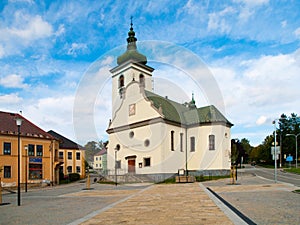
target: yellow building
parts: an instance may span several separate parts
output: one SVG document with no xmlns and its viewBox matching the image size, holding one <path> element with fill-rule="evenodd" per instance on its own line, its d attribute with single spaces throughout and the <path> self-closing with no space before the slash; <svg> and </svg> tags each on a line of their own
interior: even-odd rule
<svg viewBox="0 0 300 225">
<path fill-rule="evenodd" d="M 80 174 L 80 178 L 85 178 L 85 151 L 83 147 L 78 144 L 59 134 L 52 130 L 47 132 L 54 137 L 59 141 L 58 154 L 58 158 L 59 164 L 56 165 L 59 166 L 60 173 L 66 175 L 72 173 L 76 173 Z"/>
<path fill-rule="evenodd" d="M 3 186 L 17 186 L 18 182 L 18 149 L 20 146 L 20 185 L 26 184 L 41 183 L 44 179 L 55 184 L 58 179 L 57 175 L 59 171 L 59 167 L 55 167 L 58 158 L 55 157 L 55 146 L 58 144 L 55 138 L 40 128 L 29 121 L 20 114 L 5 112 L 0 112 L 0 156 L 1 180 Z M 20 126 L 20 145 L 18 145 L 18 127 L 16 123 L 17 118 L 21 119 L 22 123 Z"/>
<path fill-rule="evenodd" d="M 79 173 L 81 178 L 85 178 L 85 151 L 81 146 L 58 134 L 53 131 L 46 132 L 19 114 L 0 111 L 0 171 L 1 182 L 3 186 L 18 186 L 18 147 L 20 147 L 20 183 L 22 187 L 25 184 L 38 184 L 44 181 L 53 184 L 58 184 L 60 172 L 62 172 L 66 175 L 70 173 Z M 21 119 L 22 123 L 20 126 L 20 145 L 18 145 L 18 127 L 16 123 L 17 118 Z"/>
</svg>

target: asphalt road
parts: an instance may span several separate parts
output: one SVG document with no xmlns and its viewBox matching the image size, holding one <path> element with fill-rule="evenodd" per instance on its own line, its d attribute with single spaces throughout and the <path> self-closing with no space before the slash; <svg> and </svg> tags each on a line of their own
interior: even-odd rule
<svg viewBox="0 0 300 225">
<path fill-rule="evenodd" d="M 266 179 L 273 180 L 275 183 L 275 179 L 274 175 L 275 171 L 276 170 L 267 168 L 256 166 L 255 167 L 249 166 L 245 166 L 247 167 L 243 170 L 246 172 L 249 172 L 254 174 L 257 176 L 262 177 Z M 300 187 L 300 175 L 296 174 L 289 173 L 283 172 L 283 170 L 279 168 L 277 170 L 277 180 L 278 182 L 282 182 L 292 184 Z"/>
</svg>

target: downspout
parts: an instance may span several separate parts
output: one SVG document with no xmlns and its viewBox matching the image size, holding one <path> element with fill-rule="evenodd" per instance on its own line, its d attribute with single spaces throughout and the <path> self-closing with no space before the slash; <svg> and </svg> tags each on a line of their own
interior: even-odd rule
<svg viewBox="0 0 300 225">
<path fill-rule="evenodd" d="M 187 134 L 187 127 L 185 127 L 185 133 L 186 133 L 185 138 L 186 140 L 185 141 L 186 147 L 185 145 L 186 152 L 185 150 L 186 154 L 185 156 L 186 158 L 186 164 L 185 162 L 186 166 L 186 176 L 188 176 L 188 172 L 187 157 L 188 146 L 187 141 L 188 141 Z"/>
</svg>

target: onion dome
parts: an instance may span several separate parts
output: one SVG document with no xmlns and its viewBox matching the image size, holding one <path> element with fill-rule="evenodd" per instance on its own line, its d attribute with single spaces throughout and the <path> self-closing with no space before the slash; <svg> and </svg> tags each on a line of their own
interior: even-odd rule
<svg viewBox="0 0 300 225">
<path fill-rule="evenodd" d="M 117 64 L 120 65 L 128 61 L 134 61 L 145 65 L 147 62 L 147 57 L 137 51 L 137 47 L 136 44 L 137 38 L 135 37 L 135 33 L 132 26 L 133 26 L 132 22 L 131 20 L 131 25 L 130 29 L 128 33 L 127 44 L 127 48 L 126 52 L 117 58 Z"/>
</svg>

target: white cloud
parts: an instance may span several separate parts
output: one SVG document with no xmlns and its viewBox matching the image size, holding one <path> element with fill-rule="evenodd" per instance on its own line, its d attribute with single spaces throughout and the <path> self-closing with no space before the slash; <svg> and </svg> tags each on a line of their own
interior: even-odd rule
<svg viewBox="0 0 300 225">
<path fill-rule="evenodd" d="M 59 36 L 65 33 L 65 28 L 64 24 L 60 24 L 57 31 L 55 33 L 56 36 Z"/>
<path fill-rule="evenodd" d="M 299 40 L 300 38 L 300 27 L 298 27 L 294 32 L 294 33 Z"/>
<path fill-rule="evenodd" d="M 35 3 L 34 2 L 34 0 L 9 0 L 10 3 L 23 2 L 31 4 Z"/>
<path fill-rule="evenodd" d="M 0 45 L 0 58 L 2 58 L 5 54 L 5 53 L 4 49 L 2 45 Z"/>
<path fill-rule="evenodd" d="M 48 37 L 52 35 L 53 29 L 51 25 L 48 22 L 44 21 L 40 15 L 35 15 L 37 16 L 32 17 L 28 15 L 25 15 L 19 12 L 15 13 L 16 20 L 20 23 L 18 27 L 16 27 L 8 28 L 7 30 L 12 36 L 15 35 L 21 38 L 22 39 L 29 41 L 33 41 L 42 38 Z"/>
<path fill-rule="evenodd" d="M 256 121 L 257 126 L 258 125 L 261 125 L 265 123 L 266 123 L 267 119 L 268 118 L 264 116 L 260 116 Z"/>
<path fill-rule="evenodd" d="M 77 56 L 78 53 L 82 53 L 86 51 L 87 49 L 88 51 L 87 44 L 81 43 L 72 43 L 71 47 L 68 49 L 67 53 L 68 55 Z"/>
<path fill-rule="evenodd" d="M 287 26 L 287 20 L 285 20 L 281 22 L 281 27 L 284 28 Z"/>
<path fill-rule="evenodd" d="M 234 2 L 242 3 L 248 6 L 253 6 L 251 7 L 263 5 L 265 4 L 268 4 L 269 2 L 269 0 L 234 0 Z"/>
<path fill-rule="evenodd" d="M 8 105 L 17 104 L 21 102 L 22 100 L 23 99 L 19 97 L 18 94 L 14 93 L 12 94 L 10 94 L 0 95 L 0 107 L 3 108 L 7 108 Z"/>
<path fill-rule="evenodd" d="M 11 74 L 4 77 L 0 78 L 0 85 L 5 86 L 3 87 L 14 88 L 24 88 L 28 87 L 28 85 L 24 83 L 24 78 L 22 76 L 15 74 Z"/>
<path fill-rule="evenodd" d="M 209 14 L 208 29 L 209 31 L 216 30 L 220 31 L 222 33 L 226 33 L 230 32 L 231 28 L 229 21 L 227 21 L 227 17 L 235 13 L 235 9 L 231 7 L 227 7 L 221 11 L 212 13 Z"/>
<path fill-rule="evenodd" d="M 226 114 L 229 120 L 238 126 L 238 134 L 243 130 L 243 133 L 252 132 L 257 132 L 256 142 L 262 141 L 264 137 L 262 137 L 258 140 L 260 132 L 271 133 L 272 127 L 271 121 L 278 117 L 283 113 L 289 114 L 293 112 L 299 114 L 300 99 L 295 96 L 300 96 L 299 84 L 300 80 L 299 73 L 300 75 L 300 58 L 298 55 L 300 50 L 290 54 L 285 54 L 262 56 L 256 59 L 250 59 L 239 64 L 240 58 L 222 59 L 221 63 L 211 69 L 217 80 L 224 98 L 226 109 Z M 254 140 L 256 137 L 250 137 Z M 234 127 L 233 132 L 237 128 Z"/>
</svg>

